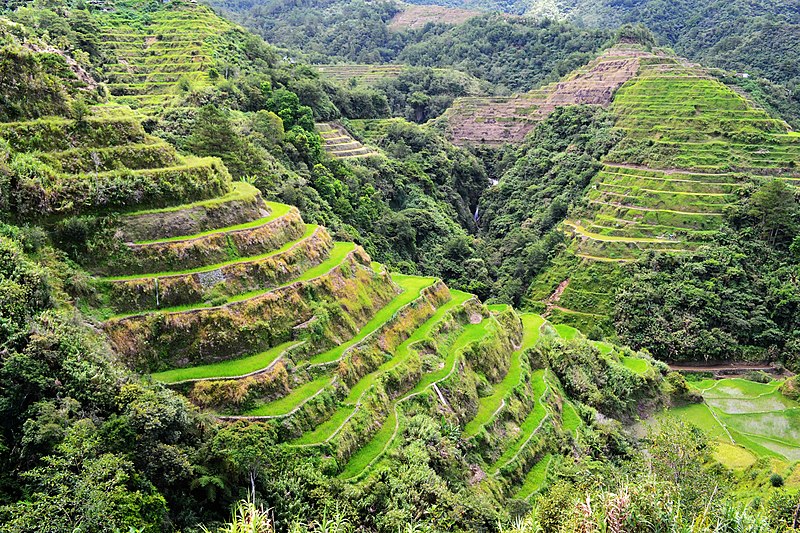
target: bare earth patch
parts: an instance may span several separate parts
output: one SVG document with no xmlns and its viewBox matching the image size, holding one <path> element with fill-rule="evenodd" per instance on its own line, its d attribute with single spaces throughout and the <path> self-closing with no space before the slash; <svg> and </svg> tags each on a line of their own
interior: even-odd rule
<svg viewBox="0 0 800 533">
<path fill-rule="evenodd" d="M 493 145 L 509 142 L 520 142 L 534 127 L 537 123 L 546 117 L 558 106 L 582 104 L 609 105 L 616 90 L 638 73 L 640 57 L 652 55 L 647 52 L 622 45 L 607 50 L 596 59 L 564 80 L 531 92 L 505 97 L 474 97 L 457 99 L 446 114 L 448 135 L 456 144 L 484 144 Z"/>
<path fill-rule="evenodd" d="M 424 27 L 427 23 L 448 24 L 460 24 L 482 13 L 479 11 L 462 9 L 431 5 L 401 4 L 402 10 L 388 24 L 390 30 L 397 30 L 416 29 Z"/>
</svg>

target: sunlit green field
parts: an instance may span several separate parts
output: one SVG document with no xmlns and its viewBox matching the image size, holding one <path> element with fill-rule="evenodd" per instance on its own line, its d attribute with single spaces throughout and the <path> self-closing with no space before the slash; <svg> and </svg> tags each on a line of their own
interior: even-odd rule
<svg viewBox="0 0 800 533">
<path fill-rule="evenodd" d="M 800 404 L 784 396 L 779 389 L 782 382 L 759 383 L 738 378 L 706 380 L 693 383 L 692 387 L 703 395 L 704 403 L 669 409 L 667 415 L 692 423 L 705 431 L 717 445 L 713 456 L 724 465 L 734 470 L 747 468 L 760 458 L 792 462 L 800 460 Z"/>
</svg>

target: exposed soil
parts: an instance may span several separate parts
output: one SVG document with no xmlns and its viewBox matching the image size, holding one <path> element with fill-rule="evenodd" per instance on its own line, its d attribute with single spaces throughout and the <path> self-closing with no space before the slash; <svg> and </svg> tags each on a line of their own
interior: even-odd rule
<svg viewBox="0 0 800 533">
<path fill-rule="evenodd" d="M 570 282 L 570 278 L 567 278 L 560 283 L 552 294 L 545 300 L 546 307 L 545 311 L 542 316 L 545 318 L 549 317 L 555 305 L 559 300 L 565 290 L 568 286 Z"/>
<path fill-rule="evenodd" d="M 482 13 L 479 11 L 430 5 L 401 4 L 402 9 L 388 24 L 389 29 L 394 30 L 401 30 L 416 29 L 424 27 L 427 23 L 446 24 L 460 24 Z"/>
<path fill-rule="evenodd" d="M 456 100 L 447 114 L 449 136 L 456 144 L 484 144 L 493 145 L 509 142 L 520 142 L 537 124 L 559 106 L 580 104 L 609 105 L 616 90 L 638 73 L 640 57 L 652 55 L 634 48 L 615 47 L 606 51 L 572 77 L 532 92 L 506 97 L 461 98 Z"/>
</svg>

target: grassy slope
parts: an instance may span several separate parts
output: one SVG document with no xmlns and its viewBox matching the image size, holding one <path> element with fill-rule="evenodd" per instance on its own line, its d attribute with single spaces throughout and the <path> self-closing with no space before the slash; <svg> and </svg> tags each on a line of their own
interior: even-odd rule
<svg viewBox="0 0 800 533">
<path fill-rule="evenodd" d="M 367 324 L 360 330 L 358 334 L 349 341 L 311 358 L 310 364 L 322 364 L 338 360 L 349 347 L 359 342 L 390 320 L 397 311 L 420 297 L 422 290 L 432 285 L 437 279 L 428 277 L 408 276 L 400 274 L 393 274 L 392 278 L 404 291 L 396 297 L 386 306 L 379 310 Z"/>
<path fill-rule="evenodd" d="M 100 279 L 107 281 L 121 281 L 137 279 L 143 279 L 159 277 L 164 277 L 209 272 L 228 266 L 232 265 L 259 261 L 285 252 L 303 240 L 308 238 L 320 227 L 308 224 L 304 234 L 300 239 L 286 243 L 278 249 L 258 255 L 235 259 L 221 263 L 186 270 L 161 272 L 144 275 L 136 275 L 109 277 Z"/>
<path fill-rule="evenodd" d="M 547 414 L 547 411 L 542 401 L 542 397 L 547 390 L 548 386 L 545 380 L 545 370 L 541 369 L 534 372 L 531 378 L 534 393 L 536 400 L 534 407 L 520 426 L 520 431 L 516 440 L 504 452 L 496 462 L 489 467 L 488 472 L 492 475 L 496 474 L 500 468 L 512 460 L 515 455 L 520 451 Z"/>
<path fill-rule="evenodd" d="M 520 382 L 522 374 L 524 352 L 535 344 L 539 337 L 540 329 L 545 320 L 541 317 L 533 314 L 522 314 L 521 318 L 523 326 L 523 338 L 520 349 L 513 353 L 508 371 L 504 379 L 494 386 L 494 390 L 491 395 L 480 399 L 477 415 L 464 428 L 464 437 L 470 437 L 476 434 L 490 420 L 500 407 L 503 401 Z"/>
<path fill-rule="evenodd" d="M 321 276 L 329 272 L 341 264 L 350 252 L 354 250 L 356 245 L 353 243 L 335 243 L 327 260 L 312 268 L 307 270 L 300 276 L 280 286 L 264 290 L 253 291 L 239 294 L 229 298 L 220 305 L 224 305 L 241 301 L 256 297 L 291 285 L 298 282 L 310 280 Z M 195 309 L 208 308 L 213 307 L 212 304 L 195 304 L 165 308 L 160 309 L 154 312 L 165 313 L 187 311 Z M 140 314 L 140 313 L 117 315 L 111 318 L 122 318 Z"/>
<path fill-rule="evenodd" d="M 231 378 L 245 375 L 267 368 L 290 347 L 296 345 L 299 341 L 289 341 L 264 352 L 243 358 L 225 361 L 218 363 L 186 368 L 175 369 L 153 374 L 153 379 L 166 383 L 176 383 L 189 380 L 196 380 L 210 378 Z"/>
<path fill-rule="evenodd" d="M 265 217 L 245 223 L 232 226 L 205 231 L 197 234 L 186 236 L 180 236 L 168 238 L 137 242 L 136 244 L 153 244 L 191 240 L 218 233 L 226 233 L 258 227 L 264 225 L 285 215 L 290 211 L 291 207 L 290 205 L 272 202 L 264 202 L 270 207 L 270 214 Z"/>
<path fill-rule="evenodd" d="M 442 368 L 423 376 L 419 383 L 409 392 L 399 399 L 396 404 L 425 391 L 434 384 L 448 377 L 455 368 L 460 353 L 470 344 L 478 341 L 489 334 L 489 326 L 493 319 L 484 319 L 481 323 L 467 325 L 450 348 Z M 382 455 L 398 432 L 399 427 L 396 410 L 392 410 L 376 435 L 363 447 L 351 457 L 340 475 L 341 479 L 350 479 L 360 475 L 364 470 Z"/>
</svg>

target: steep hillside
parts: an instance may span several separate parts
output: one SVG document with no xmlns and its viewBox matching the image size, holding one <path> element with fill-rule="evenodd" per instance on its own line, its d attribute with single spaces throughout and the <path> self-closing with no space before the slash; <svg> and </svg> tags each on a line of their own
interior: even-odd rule
<svg viewBox="0 0 800 533">
<path fill-rule="evenodd" d="M 62 320 L 82 329 L 81 341 L 101 347 L 118 378 L 109 378 L 107 402 L 91 414 L 101 442 L 137 461 L 118 466 L 137 480 L 114 485 L 118 498 L 136 493 L 133 485 L 146 483 L 155 503 L 131 502 L 107 520 L 155 531 L 169 520 L 185 526 L 197 525 L 199 516 L 182 514 L 202 501 L 213 507 L 202 516 L 220 517 L 232 495 L 223 496 L 223 506 L 176 490 L 176 485 L 213 482 L 254 493 L 272 482 L 271 466 L 258 466 L 258 488 L 253 466 L 233 467 L 239 453 L 282 454 L 288 462 L 313 470 L 318 488 L 345 504 L 340 488 L 372 495 L 387 471 L 398 472 L 397 457 L 420 445 L 419 424 L 444 424 L 452 434 L 444 444 L 462 449 L 443 471 L 432 459 L 426 479 L 438 479 L 441 497 L 476 502 L 467 514 L 447 506 L 448 521 L 471 530 L 501 511 L 505 501 L 519 493 L 525 499 L 543 486 L 541 470 L 571 447 L 579 447 L 579 427 L 593 432 L 595 408 L 610 416 L 631 417 L 640 400 L 653 405 L 663 401 L 664 367 L 631 350 L 558 340 L 579 336 L 576 331 L 553 327 L 538 315 L 518 313 L 509 306 L 486 306 L 469 293 L 449 289 L 439 278 L 392 274 L 351 241 L 334 239 L 325 227 L 306 223 L 296 207 L 263 200 L 261 191 L 245 181 L 234 181 L 220 159 L 186 156 L 144 130 L 140 115 L 122 104 L 85 105 L 70 114 L 5 122 L 0 127 L 11 181 L 2 182 L 9 199 L 3 220 L 38 225 L 36 231 L 3 224 L 3 233 L 36 237 L 42 261 L 63 269 L 57 278 L 59 306 L 74 313 Z M 596 363 L 591 379 L 615 401 L 609 404 L 586 396 L 582 415 L 569 397 L 570 365 L 556 364 L 557 355 L 573 346 Z M 361 524 L 390 532 L 403 524 L 407 517 L 353 506 Z M 19 505 L 1 510 L 21 530 L 41 512 L 22 496 L 13 496 Z M 76 397 L 74 374 L 60 369 L 46 383 Z M 111 428 L 139 415 L 165 431 Z M 72 453 L 64 436 L 56 435 L 40 457 Z M 269 434 L 268 442 L 253 449 L 242 441 L 225 445 L 223 439 Z M 65 488 L 73 501 L 95 506 L 103 497 Z M 299 518 L 285 498 L 275 500 L 283 524 Z M 65 338 L 49 348 L 50 357 L 74 349 L 76 340 Z M 206 415 L 203 422 L 182 403 L 158 382 L 179 393 Z M 36 485 L 35 502 L 68 496 Z M 90 512 L 83 506 L 58 524 L 75 524 Z M 16 354 L 22 332 L 1 342 Z M 400 133 L 418 138 L 419 127 L 401 123 Z M 4 363 L 3 379 L 27 380 Z M 610 387 L 603 376 L 614 373 L 627 387 Z M 81 418 L 64 424 L 75 432 L 90 422 Z M 40 319 L 57 328 L 67 326 L 47 313 Z M 137 394 L 160 395 L 143 407 Z M 455 150 L 432 132 L 428 141 Z M 45 334 L 39 328 L 26 343 L 34 344 Z M 82 488 L 92 486 L 90 479 L 72 477 Z M 4 303 L 16 294 L 2 284 Z M 15 427 L 31 417 L 20 412 Z M 388 509 L 397 504 L 388 499 L 378 504 Z M 4 412 L 14 408 L 14 402 L 5 401 Z M 151 376 L 139 385 L 137 374 Z M 630 358 L 642 363 L 631 370 Z M 109 462 L 111 452 L 97 453 Z M 10 457 L 14 470 L 24 468 Z M 316 498 L 314 507 L 330 503 Z"/>
<path fill-rule="evenodd" d="M 411 3 L 400 3 L 400 10 L 389 22 L 389 28 L 396 30 L 416 29 L 423 28 L 428 24 L 460 24 L 473 17 L 480 15 L 480 11 L 452 8 L 430 5 L 418 5 Z"/>
<path fill-rule="evenodd" d="M 373 473 L 407 438 L 416 415 L 443 416 L 460 427 L 477 448 L 474 476 L 512 496 L 519 489 L 531 494 L 537 485 L 525 476 L 548 453 L 557 453 L 560 439 L 571 439 L 581 421 L 564 394 L 557 372 L 534 358 L 532 350 L 541 337 L 575 336 L 578 332 L 552 327 L 538 315 L 518 314 L 508 306 L 485 307 L 471 294 L 450 290 L 440 279 L 390 274 L 352 243 L 334 242 L 323 227 L 303 224 L 298 212 L 288 206 L 263 202 L 253 189 L 240 183 L 226 196 L 207 201 L 123 215 L 116 223 L 124 251 L 114 255 L 113 262 L 86 266 L 105 277 L 95 278 L 96 300 L 105 306 L 89 313 L 112 314 L 102 325 L 123 362 L 184 393 L 193 403 L 227 421 L 274 422 L 281 426 L 281 438 L 290 448 L 327 457 L 326 471 L 344 481 L 374 483 Z M 607 350 L 593 352 L 633 382 L 638 395 L 658 382 L 659 375 L 645 359 L 636 371 L 628 370 L 632 352 Z"/>
<path fill-rule="evenodd" d="M 777 83 L 785 84 L 793 93 L 798 83 L 796 63 L 798 33 L 800 29 L 796 3 L 772 0 L 748 1 L 713 1 L 701 5 L 689 0 L 670 1 L 654 0 L 619 2 L 608 0 L 519 0 L 484 2 L 465 0 L 434 0 L 423 4 L 433 4 L 455 8 L 472 8 L 496 10 L 517 14 L 523 14 L 540 19 L 566 20 L 583 27 L 596 28 L 603 27 L 612 28 L 629 23 L 644 25 L 658 36 L 664 44 L 674 47 L 677 52 L 709 66 L 748 72 L 752 75 L 763 76 Z M 769 42 L 768 48 L 758 44 Z"/>
<path fill-rule="evenodd" d="M 798 138 L 787 125 L 696 65 L 644 45 L 618 44 L 565 78 L 563 70 L 594 56 L 608 34 L 497 16 L 391 34 L 429 36 L 426 46 L 405 49 L 423 63 L 442 55 L 477 72 L 499 57 L 514 60 L 485 76 L 524 85 L 564 78 L 531 95 L 457 103 L 440 122 L 471 150 L 456 146 L 425 121 L 482 84 L 453 70 L 404 68 L 375 80 L 365 71 L 342 86 L 191 1 L 112 0 L 88 3 L 52 0 L 34 5 L 6 4 L 15 23 L 0 22 L 3 114 L 0 118 L 0 475 L 0 530 L 17 532 L 194 531 L 330 531 L 640 531 L 643 525 L 665 531 L 780 530 L 796 520 L 798 476 L 797 378 L 752 372 L 743 380 L 690 380 L 647 353 L 620 345 L 619 338 L 667 360 L 727 359 L 763 359 L 754 369 L 784 374 L 778 360 L 795 370 L 800 328 Z M 384 26 L 395 8 L 388 2 L 302 1 L 259 5 L 285 33 L 361 10 Z M 314 32 L 347 46 L 362 35 Z M 281 26 L 296 7 L 308 20 Z M 724 372 L 754 370 L 742 365 L 721 365 Z M 629 433 L 647 426 L 647 440 Z"/>
<path fill-rule="evenodd" d="M 560 82 L 550 84 L 537 90 L 508 97 L 461 98 L 456 100 L 451 108 L 446 113 L 441 122 L 449 138 L 458 144 L 480 144 L 495 145 L 507 142 L 516 143 L 521 142 L 537 123 L 552 112 L 558 106 L 587 104 L 608 106 L 611 102 L 615 91 L 622 85 L 637 74 L 641 57 L 647 57 L 651 55 L 639 48 L 618 45 L 607 50 L 587 65 L 574 71 Z"/>
<path fill-rule="evenodd" d="M 564 226 L 573 236 L 569 252 L 559 259 L 555 267 L 535 284 L 530 296 L 533 300 L 546 301 L 554 316 L 570 323 L 588 324 L 606 321 L 612 313 L 613 288 L 620 275 L 619 264 L 635 260 L 647 251 L 685 252 L 694 250 L 711 240 L 738 199 L 737 192 L 753 179 L 774 177 L 791 183 L 800 178 L 797 168 L 800 157 L 800 136 L 790 131 L 784 122 L 772 117 L 741 95 L 715 80 L 701 68 L 670 57 L 642 58 L 638 74 L 619 89 L 609 109 L 616 117 L 616 127 L 624 131 L 625 137 L 605 158 L 605 163 L 588 188 L 585 205 L 575 210 Z"/>
<path fill-rule="evenodd" d="M 248 49 L 248 37 L 241 29 L 216 15 L 209 8 L 193 2 L 180 0 L 166 3 L 163 8 L 146 12 L 142 11 L 144 2 L 136 0 L 114 2 L 114 9 L 95 16 L 101 25 L 101 39 L 110 56 L 101 66 L 102 75 L 114 100 L 147 114 L 154 114 L 173 104 L 187 91 L 209 85 L 219 78 L 228 78 L 254 58 Z"/>
</svg>

